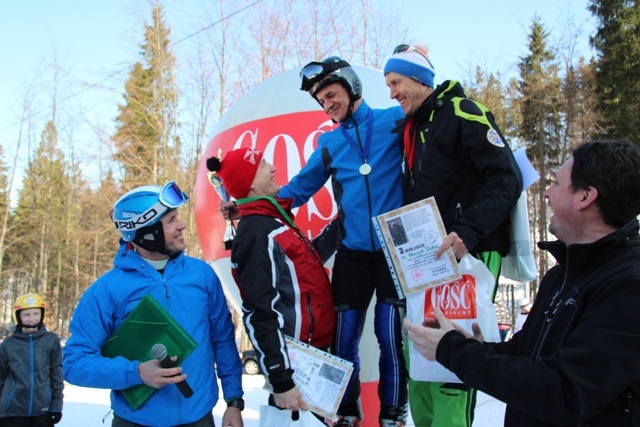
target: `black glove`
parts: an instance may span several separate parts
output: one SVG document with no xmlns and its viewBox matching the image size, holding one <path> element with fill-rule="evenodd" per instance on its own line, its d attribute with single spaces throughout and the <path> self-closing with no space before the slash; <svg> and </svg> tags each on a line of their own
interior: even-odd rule
<svg viewBox="0 0 640 427">
<path fill-rule="evenodd" d="M 60 412 L 49 412 L 48 415 L 48 423 L 50 427 L 52 427 L 60 421 L 62 417 L 62 413 Z"/>
</svg>

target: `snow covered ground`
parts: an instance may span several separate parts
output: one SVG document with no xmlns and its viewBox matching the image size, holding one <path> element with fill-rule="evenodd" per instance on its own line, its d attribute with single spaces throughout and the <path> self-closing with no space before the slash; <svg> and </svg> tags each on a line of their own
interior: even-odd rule
<svg viewBox="0 0 640 427">
<path fill-rule="evenodd" d="M 57 427 L 95 427 L 111 425 L 112 415 L 110 411 L 108 390 L 83 388 L 65 383 L 63 417 Z M 264 381 L 262 376 L 258 375 L 252 376 L 244 375 L 243 379 L 246 407 L 243 413 L 244 427 L 259 427 L 259 406 L 266 403 L 268 394 L 262 388 Z M 496 427 L 503 425 L 504 404 L 482 393 L 478 393 L 478 398 L 474 427 Z M 213 410 L 216 426 L 220 427 L 226 404 L 221 399 Z M 410 419 L 407 426 L 415 426 Z"/>
</svg>

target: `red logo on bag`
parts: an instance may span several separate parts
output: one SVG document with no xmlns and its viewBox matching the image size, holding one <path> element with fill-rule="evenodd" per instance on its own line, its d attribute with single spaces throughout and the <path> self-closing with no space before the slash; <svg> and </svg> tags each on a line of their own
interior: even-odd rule
<svg viewBox="0 0 640 427">
<path fill-rule="evenodd" d="M 470 275 L 464 274 L 461 279 L 431 288 L 425 292 L 424 317 L 434 317 L 434 307 L 439 307 L 447 319 L 477 319 L 476 290 L 476 285 L 475 278 Z"/>
</svg>

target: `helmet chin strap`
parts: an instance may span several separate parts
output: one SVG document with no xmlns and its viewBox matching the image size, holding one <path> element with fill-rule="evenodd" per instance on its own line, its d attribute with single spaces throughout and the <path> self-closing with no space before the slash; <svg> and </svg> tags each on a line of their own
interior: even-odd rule
<svg viewBox="0 0 640 427">
<path fill-rule="evenodd" d="M 38 331 L 40 327 L 41 324 L 42 326 L 42 322 L 41 322 L 36 325 L 25 325 L 23 324 L 19 325 L 21 330 L 21 332 L 25 333 Z"/>
<path fill-rule="evenodd" d="M 348 119 L 353 117 L 353 113 L 354 109 L 355 101 L 351 99 L 351 94 L 350 96 L 350 102 L 347 109 L 347 112 L 343 120 L 341 121 L 345 121 Z M 330 116 L 331 121 L 334 123 L 338 123 L 334 118 Z"/>
<path fill-rule="evenodd" d="M 146 250 L 151 252 L 155 252 L 167 255 L 170 255 L 165 248 L 165 239 L 162 222 L 158 221 L 153 225 L 141 228 L 137 230 L 133 242 L 137 245 Z"/>
<path fill-rule="evenodd" d="M 353 113 L 355 109 L 355 101 L 353 100 L 351 94 L 350 96 L 350 102 L 349 104 L 347 113 L 346 118 L 350 118 L 353 117 Z"/>
<path fill-rule="evenodd" d="M 41 317 L 40 320 L 37 324 L 33 325 L 27 325 L 23 324 L 20 315 L 19 310 L 16 316 L 17 320 L 17 325 L 16 325 L 22 332 L 24 329 L 31 330 L 38 330 L 43 323 L 44 321 L 44 309 L 41 307 L 37 307 L 40 308 L 41 313 Z"/>
</svg>

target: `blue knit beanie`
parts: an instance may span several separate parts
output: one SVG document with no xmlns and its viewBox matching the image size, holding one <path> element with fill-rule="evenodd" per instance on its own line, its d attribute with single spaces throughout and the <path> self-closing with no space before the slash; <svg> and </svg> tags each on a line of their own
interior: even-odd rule
<svg viewBox="0 0 640 427">
<path fill-rule="evenodd" d="M 417 81 L 429 87 L 434 88 L 434 82 L 435 72 L 432 66 L 424 56 L 415 50 L 400 52 L 393 55 L 387 62 L 384 68 L 384 76 L 390 72 L 394 72 Z"/>
</svg>

